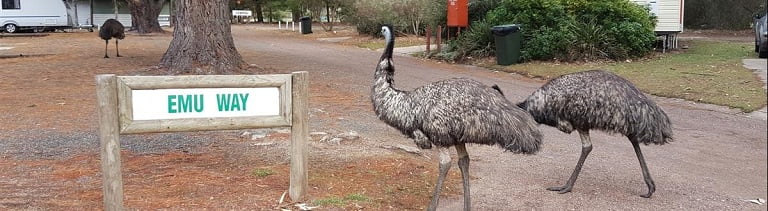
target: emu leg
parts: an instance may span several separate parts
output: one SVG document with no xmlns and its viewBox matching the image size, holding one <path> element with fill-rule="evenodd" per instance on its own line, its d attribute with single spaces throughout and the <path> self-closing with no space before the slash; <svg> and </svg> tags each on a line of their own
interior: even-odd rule
<svg viewBox="0 0 768 211">
<path fill-rule="evenodd" d="M 651 177 L 645 161 L 641 151 L 639 145 L 638 141 L 629 139 L 632 144 L 641 166 L 642 170 L 643 177 L 648 187 L 648 193 L 646 194 L 642 194 L 641 197 L 648 198 L 650 198 L 655 191 L 655 184 Z"/>
<path fill-rule="evenodd" d="M 460 169 L 462 174 L 462 178 L 464 193 L 464 210 L 467 211 L 471 210 L 470 196 L 469 173 L 469 159 L 467 151 L 464 143 L 455 145 L 458 156 L 458 165 Z"/>
<path fill-rule="evenodd" d="M 588 130 L 583 131 L 579 129 L 579 133 L 582 143 L 582 151 L 578 162 L 572 174 L 567 182 L 564 186 L 554 187 L 547 188 L 547 190 L 554 191 L 559 191 L 560 194 L 571 192 L 574 184 L 580 172 L 584 162 L 586 158 L 591 151 L 592 150 L 592 146 Z"/>
<path fill-rule="evenodd" d="M 119 53 L 119 48 L 118 43 L 119 43 L 118 39 L 115 39 L 116 43 L 115 41 L 116 45 L 117 58 L 118 57 L 122 57 Z"/>
<path fill-rule="evenodd" d="M 449 153 L 448 148 L 439 147 L 439 173 L 438 178 L 433 194 L 431 202 L 427 210 L 430 211 L 435 211 L 439 202 L 439 196 L 442 189 L 443 183 L 451 164 L 451 158 Z"/>
<path fill-rule="evenodd" d="M 104 58 L 109 58 L 107 54 L 108 46 L 108 40 L 105 40 L 105 51 Z"/>
</svg>

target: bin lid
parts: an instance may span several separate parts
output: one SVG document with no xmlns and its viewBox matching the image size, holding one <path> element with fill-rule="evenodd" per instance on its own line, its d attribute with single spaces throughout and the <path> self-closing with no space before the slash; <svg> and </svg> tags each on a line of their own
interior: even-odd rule
<svg viewBox="0 0 768 211">
<path fill-rule="evenodd" d="M 520 29 L 520 25 L 516 24 L 510 24 L 506 25 L 500 25 L 492 27 L 491 30 L 494 35 L 500 36 L 504 36 L 511 33 L 518 32 Z"/>
<path fill-rule="evenodd" d="M 308 16 L 304 16 L 299 18 L 301 19 L 299 20 L 309 20 L 312 18 Z"/>
</svg>

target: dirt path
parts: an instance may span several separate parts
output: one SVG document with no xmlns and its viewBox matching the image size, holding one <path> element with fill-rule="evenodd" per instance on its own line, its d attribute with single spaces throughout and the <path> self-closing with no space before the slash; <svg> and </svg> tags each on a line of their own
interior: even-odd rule
<svg viewBox="0 0 768 211">
<path fill-rule="evenodd" d="M 505 153 L 497 147 L 470 146 L 473 208 L 477 210 L 563 209 L 592 210 L 766 210 L 766 206 L 742 201 L 747 199 L 768 198 L 766 122 L 750 118 L 737 111 L 717 106 L 697 104 L 676 99 L 654 98 L 668 113 L 674 124 L 675 142 L 668 145 L 642 147 L 658 190 L 651 200 L 637 196 L 646 190 L 631 144 L 623 137 L 593 131 L 594 148 L 572 193 L 561 195 L 544 189 L 550 186 L 560 185 L 567 179 L 579 156 L 580 146 L 577 134 L 564 134 L 552 128 L 541 126 L 546 138 L 542 150 L 538 155 L 526 156 Z M 91 209 L 100 207 L 100 179 L 97 160 L 81 154 L 97 152 L 93 120 L 93 75 L 100 73 L 137 74 L 136 69 L 150 66 L 159 60 L 170 38 L 166 36 L 134 37 L 121 43 L 121 53 L 129 56 L 123 59 L 107 60 L 100 59 L 103 42 L 93 41 L 66 46 L 78 49 L 100 49 L 79 54 L 66 54 L 67 50 L 49 50 L 54 40 L 36 44 L 29 41 L 0 40 L 0 44 L 14 46 L 13 52 L 21 50 L 61 53 L 53 62 L 61 68 L 33 68 L 20 62 L 51 62 L 44 59 L 10 59 L 13 69 L 0 69 L 0 127 L 3 131 L 0 142 L 0 169 L 9 174 L 0 177 L 0 196 L 15 194 L 10 197 L 0 197 L 0 209 L 72 208 Z M 318 198 L 330 195 L 343 196 L 354 192 L 370 196 L 375 203 L 361 203 L 365 209 L 382 210 L 423 209 L 427 203 L 437 164 L 433 150 L 423 154 L 431 158 L 384 149 L 384 145 L 413 144 L 377 119 L 370 108 L 369 93 L 374 67 L 381 53 L 275 31 L 271 28 L 256 26 L 234 26 L 233 31 L 237 47 L 247 62 L 284 72 L 310 71 L 310 130 L 333 133 L 357 131 L 362 138 L 358 141 L 332 144 L 312 142 L 311 194 Z M 281 153 L 287 145 L 278 134 L 257 143 L 274 141 L 274 148 L 254 147 L 255 141 L 238 139 L 236 131 L 198 134 L 161 134 L 150 137 L 128 137 L 123 144 L 127 150 L 125 158 L 129 195 L 126 203 L 140 209 L 175 208 L 229 209 L 234 208 L 268 209 L 281 192 L 283 181 L 265 181 L 242 175 L 233 176 L 223 172 L 248 171 L 256 166 L 273 166 L 279 175 L 284 172 L 286 155 Z M 512 74 L 494 72 L 471 66 L 453 65 L 407 57 L 395 56 L 396 86 L 408 90 L 430 82 L 453 77 L 468 77 L 490 84 L 498 84 L 510 100 L 518 102 L 543 83 Z M 458 168 L 453 167 L 449 192 L 442 199 L 441 210 L 460 210 L 463 202 L 459 197 Z M 45 190 L 79 191 L 80 197 L 58 198 Z M 36 184 L 38 178 L 50 178 L 49 174 L 66 179 Z M 249 186 L 238 190 L 227 185 L 239 183 Z M 261 195 L 246 191 L 258 186 Z M 208 179 L 207 185 L 202 185 L 195 178 Z M 54 96 L 51 92 L 67 97 L 42 100 Z M 35 168 L 18 168 L 26 162 Z M 361 209 L 350 204 L 346 209 Z M 211 153 L 227 151 L 223 156 Z M 35 177 L 19 177 L 26 173 Z M 51 150 L 62 146 L 65 150 Z M 62 75 L 56 71 L 69 71 Z"/>
<path fill-rule="evenodd" d="M 562 195 L 543 190 L 549 186 L 560 185 L 569 175 L 578 157 L 580 148 L 577 135 L 568 135 L 542 125 L 546 138 L 543 151 L 534 156 L 522 156 L 505 153 L 494 147 L 474 146 L 469 149 L 472 162 L 471 173 L 478 178 L 472 181 L 473 206 L 480 210 L 539 209 L 579 209 L 588 210 L 625 209 L 629 207 L 643 210 L 698 209 L 766 209 L 766 207 L 744 202 L 745 199 L 765 198 L 768 186 L 766 178 L 766 122 L 748 118 L 743 114 L 722 107 L 695 104 L 674 99 L 655 98 L 673 119 L 676 141 L 670 145 L 642 147 L 658 187 L 653 199 L 644 199 L 637 196 L 646 190 L 634 152 L 626 138 L 600 133 L 594 135 L 595 148 L 588 160 L 573 193 Z M 394 133 L 378 122 L 366 104 L 373 68 L 380 53 L 305 40 L 284 42 L 285 39 L 249 38 L 257 32 L 247 36 L 237 36 L 236 41 L 241 48 L 265 53 L 270 57 L 255 57 L 254 63 L 273 65 L 277 68 L 290 68 L 309 71 L 315 83 L 331 84 L 338 90 L 348 90 L 348 96 L 356 98 L 361 110 L 357 112 L 348 111 L 356 116 L 356 124 L 345 125 L 375 140 L 381 133 Z M 455 77 L 470 77 L 489 84 L 499 84 L 512 102 L 521 100 L 541 84 L 517 76 L 464 66 L 447 65 L 408 57 L 396 57 L 396 85 L 406 90 L 440 79 Z M 460 209 L 462 200 L 445 200 L 443 208 Z M 281 57 L 289 61 L 279 63 Z M 306 47 L 313 43 L 317 47 Z"/>
</svg>

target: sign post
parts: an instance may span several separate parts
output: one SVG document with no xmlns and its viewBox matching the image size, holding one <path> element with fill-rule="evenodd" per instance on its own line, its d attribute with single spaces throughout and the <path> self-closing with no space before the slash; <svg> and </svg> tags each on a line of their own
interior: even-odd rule
<svg viewBox="0 0 768 211">
<path fill-rule="evenodd" d="M 102 164 L 104 203 L 104 210 L 123 210 L 123 188 L 121 170 L 119 135 L 140 133 L 223 130 L 280 127 L 291 126 L 291 165 L 289 195 L 294 200 L 302 200 L 308 188 L 307 177 L 307 153 L 306 140 L 308 136 L 308 87 L 307 72 L 303 71 L 290 74 L 260 75 L 163 76 L 128 76 L 100 75 L 96 77 Z"/>
</svg>

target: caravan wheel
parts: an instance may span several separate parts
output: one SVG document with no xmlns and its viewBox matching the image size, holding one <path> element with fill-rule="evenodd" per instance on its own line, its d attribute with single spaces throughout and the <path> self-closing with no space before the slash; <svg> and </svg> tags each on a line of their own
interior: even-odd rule
<svg viewBox="0 0 768 211">
<path fill-rule="evenodd" d="M 9 33 L 15 33 L 17 30 L 17 26 L 14 24 L 7 24 L 4 26 L 4 30 Z"/>
</svg>

